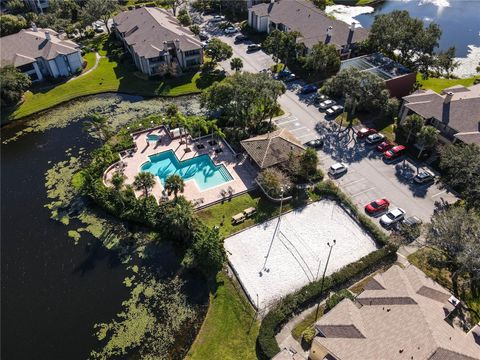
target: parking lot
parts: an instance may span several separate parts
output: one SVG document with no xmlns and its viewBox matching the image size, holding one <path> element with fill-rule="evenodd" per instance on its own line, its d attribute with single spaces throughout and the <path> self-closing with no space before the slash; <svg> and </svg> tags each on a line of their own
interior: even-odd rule
<svg viewBox="0 0 480 360">
<path fill-rule="evenodd" d="M 305 83 L 301 80 L 288 83 L 286 93 L 279 98 L 279 102 L 286 115 L 275 121 L 277 125 L 290 131 L 303 143 L 316 138 L 324 139 L 325 144 L 323 149 L 318 151 L 322 169 L 326 172 L 333 163 L 340 162 L 346 163 L 349 168 L 347 173 L 334 181 L 347 193 L 358 206 L 362 207 L 366 204 L 378 198 L 388 198 L 391 203 L 390 209 L 397 207 L 403 208 L 407 212 L 406 217 L 416 215 L 424 221 L 429 221 L 436 205 L 446 202 L 450 203 L 456 200 L 455 195 L 441 188 L 437 184 L 423 185 L 418 185 L 413 182 L 413 178 L 422 165 L 417 163 L 412 159 L 404 158 L 393 164 L 387 164 L 382 161 L 381 154 L 375 151 L 375 147 L 366 145 L 364 141 L 358 141 L 352 132 L 339 132 L 332 127 L 333 120 L 325 118 L 325 113 L 320 111 L 312 104 L 312 95 L 298 95 L 298 89 Z M 241 44 L 234 44 L 235 34 L 226 36 L 219 30 L 214 28 L 208 32 L 216 35 L 224 41 L 232 46 L 235 57 L 241 58 L 244 64 L 243 71 L 258 72 L 269 67 L 275 63 L 270 57 L 261 50 L 251 53 L 246 52 L 248 42 Z M 229 60 L 220 64 L 227 72 L 231 72 Z M 317 122 L 322 124 L 318 132 L 315 128 Z"/>
</svg>

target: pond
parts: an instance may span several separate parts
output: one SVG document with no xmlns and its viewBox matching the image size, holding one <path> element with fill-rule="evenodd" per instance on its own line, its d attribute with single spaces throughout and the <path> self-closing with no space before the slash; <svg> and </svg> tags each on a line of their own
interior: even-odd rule
<svg viewBox="0 0 480 360">
<path fill-rule="evenodd" d="M 98 240 L 85 231 L 77 243 L 67 234 L 80 226 L 77 220 L 72 220 L 66 225 L 51 219 L 51 211 L 44 206 L 51 201 L 47 197 L 45 185 L 45 173 L 55 164 L 83 152 L 87 153 L 100 145 L 97 141 L 82 131 L 82 119 L 86 111 L 99 110 L 121 123 L 159 111 L 166 101 L 142 101 L 112 95 L 108 96 L 98 96 L 71 103 L 28 120 L 2 128 L 1 163 L 2 200 L 1 205 L 1 253 L 2 293 L 1 358 L 21 360 L 42 359 L 87 359 L 91 351 L 98 348 L 100 343 L 94 335 L 94 324 L 109 322 L 122 310 L 122 301 L 128 299 L 130 291 L 124 284 L 124 280 L 132 275 L 131 266 L 136 260 L 126 263 L 118 251 L 108 249 Z M 165 243 L 155 255 L 155 267 L 159 267 L 165 274 L 176 273 L 179 268 L 177 257 L 171 245 Z M 202 305 L 206 303 L 207 296 L 205 284 L 197 277 L 186 276 L 183 290 L 191 301 Z M 58 116 L 59 122 L 52 122 Z M 71 122 L 62 120 L 67 117 Z"/>
</svg>

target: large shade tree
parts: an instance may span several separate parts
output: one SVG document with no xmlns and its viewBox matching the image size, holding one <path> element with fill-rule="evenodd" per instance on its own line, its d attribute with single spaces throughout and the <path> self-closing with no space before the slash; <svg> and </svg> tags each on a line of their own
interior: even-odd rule
<svg viewBox="0 0 480 360">
<path fill-rule="evenodd" d="M 468 205 L 474 206 L 480 210 L 480 146 L 476 144 L 459 144 L 457 145 L 449 145 L 441 152 L 440 157 L 441 178 L 444 183 L 450 186 L 459 192 Z"/>
<path fill-rule="evenodd" d="M 2 106 L 10 106 L 15 104 L 19 102 L 25 92 L 31 84 L 30 78 L 25 74 L 21 72 L 11 65 L 6 65 L 0 69 L 0 94 L 1 102 Z"/>
<path fill-rule="evenodd" d="M 480 217 L 476 211 L 467 209 L 461 206 L 452 206 L 446 210 L 439 212 L 432 217 L 428 230 L 426 240 L 429 245 L 441 250 L 443 255 L 446 259 L 446 264 L 452 273 L 452 278 L 454 285 L 454 291 L 456 288 L 456 281 L 459 275 L 463 272 L 469 273 L 471 279 L 478 279 L 480 275 Z"/>
<path fill-rule="evenodd" d="M 278 97 L 285 92 L 285 87 L 283 83 L 273 79 L 266 74 L 256 74 L 245 72 L 241 73 L 236 73 L 231 76 L 227 77 L 224 81 L 215 83 L 202 94 L 201 105 L 208 110 L 220 114 L 229 127 L 231 127 L 246 135 L 258 133 L 264 124 L 264 120 L 273 117 L 278 110 L 277 101 Z"/>
<path fill-rule="evenodd" d="M 427 59 L 433 56 L 434 50 L 437 46 L 442 33 L 440 28 L 437 24 L 432 22 L 426 27 L 421 19 L 411 18 L 408 11 L 396 10 L 386 14 L 377 15 L 370 30 L 369 43 L 373 48 L 384 53 L 389 57 L 396 58 L 403 63 L 414 67 L 422 65 L 418 62 L 424 57 Z"/>
<path fill-rule="evenodd" d="M 340 57 L 338 52 L 334 45 L 327 45 L 322 43 L 318 43 L 312 47 L 312 49 L 309 54 L 305 58 L 304 69 L 310 72 L 314 72 L 319 74 L 323 77 L 326 77 L 336 73 L 340 68 Z"/>
<path fill-rule="evenodd" d="M 16 33 L 22 29 L 28 27 L 27 22 L 24 17 L 7 14 L 3 15 L 0 15 L 0 36 L 4 36 Z"/>
<path fill-rule="evenodd" d="M 211 58 L 214 63 L 221 61 L 223 61 L 229 59 L 233 54 L 233 52 L 232 47 L 224 42 L 217 38 L 213 38 L 208 44 L 207 50 L 206 51 L 207 53 Z"/>
<path fill-rule="evenodd" d="M 335 97 L 341 97 L 345 98 L 345 108 L 353 115 L 357 111 L 383 111 L 389 100 L 389 93 L 385 86 L 384 81 L 379 77 L 371 73 L 360 71 L 354 68 L 349 68 L 341 71 L 336 75 L 326 81 L 323 90 L 326 94 Z"/>
<path fill-rule="evenodd" d="M 82 8 L 82 14 L 81 12 L 82 21 L 85 26 L 89 25 L 98 20 L 102 22 L 106 28 L 108 33 L 110 33 L 110 29 L 108 26 L 108 21 L 111 17 L 114 12 L 118 9 L 118 1 L 114 0 L 87 0 Z"/>
<path fill-rule="evenodd" d="M 295 31 L 284 32 L 279 30 L 273 30 L 269 35 L 262 44 L 264 49 L 273 56 L 274 60 L 282 62 L 286 65 L 292 62 L 296 61 L 298 54 L 303 51 L 303 45 L 298 43 L 297 40 L 301 35 L 299 32 Z"/>
</svg>

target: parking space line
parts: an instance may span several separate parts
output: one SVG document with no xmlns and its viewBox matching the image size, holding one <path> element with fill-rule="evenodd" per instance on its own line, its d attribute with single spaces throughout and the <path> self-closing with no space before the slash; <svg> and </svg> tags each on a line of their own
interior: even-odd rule
<svg viewBox="0 0 480 360">
<path fill-rule="evenodd" d="M 286 121 L 282 121 L 282 119 L 280 119 L 274 122 L 278 125 L 282 125 L 292 122 L 299 120 L 295 118 L 293 119 L 291 119 Z"/>
<path fill-rule="evenodd" d="M 305 127 L 298 127 L 300 128 L 293 129 L 289 129 L 290 132 L 293 132 L 301 130 L 304 131 L 308 129 Z"/>
<path fill-rule="evenodd" d="M 372 190 L 376 188 L 372 187 L 367 189 L 352 195 L 350 196 L 355 197 L 362 194 Z"/>
<path fill-rule="evenodd" d="M 446 190 L 440 192 L 436 194 L 435 194 L 432 196 L 430 197 L 433 198 L 442 194 L 446 193 L 448 191 Z"/>
<path fill-rule="evenodd" d="M 345 186 L 349 186 L 353 184 L 355 184 L 362 181 L 367 180 L 364 178 L 360 178 L 362 179 L 355 180 L 349 183 L 343 184 Z"/>
<path fill-rule="evenodd" d="M 310 137 L 311 135 L 309 132 L 308 134 L 297 136 L 295 136 L 299 139 L 306 137 Z"/>
</svg>

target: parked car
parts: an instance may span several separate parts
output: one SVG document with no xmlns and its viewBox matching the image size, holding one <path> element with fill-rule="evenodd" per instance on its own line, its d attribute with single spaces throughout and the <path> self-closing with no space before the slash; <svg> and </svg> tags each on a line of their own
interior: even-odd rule
<svg viewBox="0 0 480 360">
<path fill-rule="evenodd" d="M 207 33 L 203 31 L 202 30 L 199 34 L 199 37 L 201 41 L 204 41 L 209 39 L 209 37 Z"/>
<path fill-rule="evenodd" d="M 348 168 L 346 164 L 342 163 L 336 163 L 332 165 L 331 165 L 327 173 L 333 177 L 336 177 L 340 176 L 344 174 L 348 171 Z"/>
<path fill-rule="evenodd" d="M 392 148 L 394 145 L 394 144 L 387 141 L 383 141 L 383 142 L 379 144 L 376 148 L 376 150 L 383 153 L 388 150 Z"/>
<path fill-rule="evenodd" d="M 413 227 L 418 226 L 422 224 L 422 220 L 419 218 L 415 216 L 412 216 L 407 218 L 402 221 L 402 224 L 406 226 Z"/>
<path fill-rule="evenodd" d="M 372 128 L 360 128 L 362 129 L 358 130 L 356 134 L 358 139 L 359 138 L 362 139 L 367 137 L 370 135 L 377 133 L 377 130 Z"/>
<path fill-rule="evenodd" d="M 306 94 L 314 92 L 318 90 L 318 87 L 315 85 L 311 84 L 307 84 L 302 87 L 299 92 L 301 93 L 299 94 Z"/>
<path fill-rule="evenodd" d="M 236 44 L 246 41 L 248 39 L 247 36 L 243 35 L 244 34 L 240 34 L 235 37 L 234 42 Z"/>
<path fill-rule="evenodd" d="M 294 73 L 290 73 L 281 79 L 285 82 L 289 82 L 293 81 L 297 79 L 296 75 Z"/>
<path fill-rule="evenodd" d="M 247 46 L 247 52 L 253 52 L 257 51 L 261 49 L 261 46 L 257 44 L 251 44 Z"/>
<path fill-rule="evenodd" d="M 391 210 L 384 215 L 380 218 L 380 222 L 384 227 L 389 228 L 391 227 L 398 222 L 404 219 L 406 212 L 401 208 L 396 208 L 392 210 Z"/>
<path fill-rule="evenodd" d="M 225 20 L 225 16 L 220 15 L 216 15 L 209 21 L 214 22 L 220 22 Z"/>
<path fill-rule="evenodd" d="M 384 198 L 382 199 L 378 199 L 374 201 L 371 202 L 365 206 L 365 211 L 369 214 L 377 214 L 383 212 L 387 210 L 390 204 L 388 200 Z"/>
<path fill-rule="evenodd" d="M 389 160 L 393 160 L 403 155 L 404 155 L 405 151 L 406 151 L 406 147 L 402 145 L 397 145 L 386 151 L 383 156 L 384 158 L 384 160 L 391 161 Z"/>
<path fill-rule="evenodd" d="M 335 105 L 326 110 L 326 112 L 325 112 L 327 116 L 331 116 L 336 115 L 342 113 L 344 109 L 343 106 L 337 105 Z"/>
<path fill-rule="evenodd" d="M 423 184 L 427 183 L 434 182 L 435 178 L 435 176 L 431 171 L 427 170 L 422 170 L 424 171 L 421 171 L 415 176 L 413 180 L 418 184 Z"/>
<path fill-rule="evenodd" d="M 329 97 L 323 94 L 319 93 L 317 93 L 313 100 L 313 104 L 316 105 L 318 105 L 323 102 L 330 99 L 329 98 Z"/>
<path fill-rule="evenodd" d="M 101 24 L 95 23 L 94 26 L 94 30 L 96 33 L 100 33 L 104 32 L 104 30 Z"/>
<path fill-rule="evenodd" d="M 324 141 L 321 139 L 315 139 L 310 141 L 309 141 L 304 144 L 305 146 L 310 147 L 316 149 L 323 147 Z"/>
<path fill-rule="evenodd" d="M 336 103 L 334 100 L 329 99 L 324 101 L 319 104 L 319 109 L 321 110 L 325 110 L 337 104 Z"/>
<path fill-rule="evenodd" d="M 372 134 L 368 136 L 367 135 L 366 142 L 370 144 L 375 144 L 380 142 L 384 140 L 385 138 L 385 136 L 383 134 L 379 133 L 374 133 L 376 134 Z"/>
<path fill-rule="evenodd" d="M 226 34 L 232 34 L 237 32 L 238 31 L 235 27 L 231 26 L 230 26 L 228 27 L 224 30 L 225 35 Z"/>
</svg>

